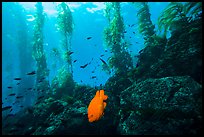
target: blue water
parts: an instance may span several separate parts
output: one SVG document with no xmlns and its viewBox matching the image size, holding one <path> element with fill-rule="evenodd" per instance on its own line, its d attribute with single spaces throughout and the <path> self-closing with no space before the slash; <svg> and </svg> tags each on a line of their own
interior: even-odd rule
<svg viewBox="0 0 204 137">
<path fill-rule="evenodd" d="M 71 41 L 73 54 L 72 55 L 72 60 L 77 60 L 77 62 L 73 64 L 73 78 L 76 83 L 94 86 L 104 85 L 110 76 L 102 70 L 102 63 L 99 59 L 100 55 L 105 54 L 102 58 L 106 61 L 112 55 L 109 53 L 105 53 L 104 51 L 109 49 L 105 46 L 105 42 L 103 40 L 103 31 L 106 26 L 107 28 L 107 19 L 103 15 L 104 3 L 94 2 L 67 2 L 72 12 L 74 23 L 74 28 L 73 35 Z M 20 71 L 19 56 L 19 50 L 17 46 L 17 38 L 18 22 L 8 11 L 8 3 L 3 2 L 2 19 L 2 43 L 2 101 L 4 102 L 3 106 L 11 105 L 8 103 L 14 101 L 14 98 L 9 98 L 6 102 L 5 98 L 9 94 L 17 91 L 18 87 L 16 84 L 18 82 L 13 80 L 14 77 L 20 77 Z M 55 7 L 57 3 L 48 2 L 43 4 L 45 13 L 47 14 L 43 30 L 44 32 L 44 50 L 46 55 L 47 61 L 47 66 L 50 71 L 48 79 L 50 83 L 54 77 L 57 73 L 57 70 L 64 64 L 60 64 L 60 58 L 59 60 L 52 56 L 51 53 L 53 48 L 60 48 L 60 44 L 61 34 L 57 30 L 55 26 L 56 22 L 56 16 L 57 16 Z M 138 33 L 136 24 L 134 27 L 127 27 L 130 25 L 137 23 L 137 18 L 136 13 L 137 9 L 131 4 L 124 1 L 121 5 L 121 12 L 124 19 L 124 23 L 126 28 L 127 33 L 125 35 L 126 39 L 134 45 L 129 47 L 129 51 L 132 51 L 131 55 L 133 59 L 134 67 L 137 61 L 134 57 L 143 47 L 144 49 L 142 36 Z M 28 35 L 28 41 L 31 47 L 32 45 L 33 29 L 34 21 L 29 21 L 31 15 L 35 15 L 35 2 L 19 2 L 25 9 L 25 11 Z M 160 13 L 168 4 L 168 2 L 149 2 L 151 17 L 153 24 L 155 24 L 157 30 L 157 20 Z M 34 86 L 35 76 L 26 76 L 22 78 L 21 84 L 18 86 L 23 86 L 23 88 L 28 88 Z M 36 64 L 34 60 L 31 60 L 32 64 L 29 68 L 25 74 L 34 70 L 36 70 Z M 83 69 L 80 66 L 90 62 L 91 61 L 90 65 Z M 52 65 L 56 61 L 56 68 L 53 68 Z M 96 76 L 98 79 L 91 79 L 92 76 Z M 14 89 L 8 89 L 7 86 L 12 86 Z M 91 37 L 93 38 L 87 41 L 87 37 Z M 31 97 L 35 94 L 32 94 L 28 97 Z M 95 73 L 91 73 L 94 69 Z M 20 109 L 17 107 L 16 111 Z M 137 34 L 133 34 L 134 31 Z M 138 44 L 134 43 L 138 42 Z"/>
</svg>

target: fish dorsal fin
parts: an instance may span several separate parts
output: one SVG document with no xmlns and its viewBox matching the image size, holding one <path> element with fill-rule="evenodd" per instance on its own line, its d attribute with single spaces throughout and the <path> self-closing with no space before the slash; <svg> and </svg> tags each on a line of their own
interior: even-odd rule
<svg viewBox="0 0 204 137">
<path fill-rule="evenodd" d="M 104 108 L 104 110 L 107 104 L 106 102 L 103 102 Z"/>
<path fill-rule="evenodd" d="M 99 91 L 97 91 L 95 97 L 100 97 L 100 95 Z"/>
<path fill-rule="evenodd" d="M 103 100 L 107 100 L 108 96 L 106 95 L 104 95 L 103 98 Z"/>
<path fill-rule="evenodd" d="M 103 97 L 104 95 L 104 90 L 100 90 L 100 97 Z"/>
<path fill-rule="evenodd" d="M 105 100 L 109 97 L 106 95 L 104 95 L 104 90 L 100 90 L 100 98 L 103 98 L 101 99 Z"/>
</svg>

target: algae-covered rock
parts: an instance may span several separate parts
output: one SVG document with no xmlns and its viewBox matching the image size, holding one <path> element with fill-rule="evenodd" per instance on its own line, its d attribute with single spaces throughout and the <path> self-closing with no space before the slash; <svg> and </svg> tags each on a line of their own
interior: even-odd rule
<svg viewBox="0 0 204 137">
<path fill-rule="evenodd" d="M 202 86 L 195 81 L 189 76 L 178 76 L 174 77 L 167 77 L 155 79 L 148 79 L 144 81 L 134 84 L 122 92 L 120 96 L 120 112 L 119 110 L 120 120 L 118 130 L 121 134 L 184 134 L 196 134 L 201 133 L 202 109 Z"/>
<path fill-rule="evenodd" d="M 181 31 L 175 31 L 167 41 L 166 43 L 164 42 L 159 45 L 155 45 L 153 44 L 150 46 L 146 46 L 143 50 L 138 57 L 138 67 L 134 68 L 132 71 L 132 76 L 129 76 L 135 81 L 142 81 L 148 78 L 159 78 L 173 76 L 183 76 L 187 75 L 191 76 L 194 80 L 200 83 L 202 83 L 202 55 L 201 51 L 202 47 L 202 21 L 203 20 L 200 19 L 193 21 Z M 195 29 L 194 33 L 189 33 L 189 31 L 193 28 Z"/>
</svg>

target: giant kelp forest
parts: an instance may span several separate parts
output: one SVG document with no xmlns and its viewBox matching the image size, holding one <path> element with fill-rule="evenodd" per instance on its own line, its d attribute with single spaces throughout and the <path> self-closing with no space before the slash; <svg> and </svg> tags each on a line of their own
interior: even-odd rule
<svg viewBox="0 0 204 137">
<path fill-rule="evenodd" d="M 73 67 L 72 48 L 77 45 L 72 44 L 73 32 L 76 28 L 73 16 L 69 6 L 65 1 L 56 6 L 57 15 L 56 20 L 56 26 L 59 31 L 61 36 L 59 48 L 54 48 L 52 51 L 53 60 L 52 65 L 56 66 L 60 64 L 59 69 L 53 79 L 49 83 L 48 78 L 50 74 L 44 47 L 44 28 L 46 20 L 46 14 L 42 2 L 35 3 L 36 8 L 32 30 L 29 30 L 25 20 L 26 13 L 24 8 L 19 3 L 15 2 L 6 4 L 8 9 L 6 16 L 12 19 L 17 28 L 13 33 L 16 37 L 16 45 L 19 51 L 18 57 L 20 65 L 20 73 L 19 77 L 22 77 L 32 68 L 36 70 L 28 75 L 37 75 L 27 83 L 35 87 L 31 87 L 37 91 L 32 94 L 27 94 L 26 98 L 21 102 L 22 109 L 14 115 L 10 114 L 8 106 L 3 108 L 2 117 L 2 133 L 6 135 L 53 135 L 76 134 L 104 134 L 139 135 L 176 134 L 180 135 L 184 134 L 191 135 L 202 134 L 202 55 L 201 51 L 202 43 L 202 9 L 201 2 L 170 2 L 166 8 L 162 11 L 157 21 L 157 30 L 151 19 L 150 5 L 149 2 L 129 2 L 137 11 L 134 15 L 137 20 L 135 31 L 142 35 L 144 41 L 143 48 L 137 55 L 138 61 L 134 64 L 129 48 L 130 43 L 125 36 L 127 26 L 124 21 L 125 17 L 121 11 L 122 2 L 105 2 L 104 14 L 107 24 L 103 32 L 103 41 L 106 47 L 111 52 L 110 56 L 107 61 L 100 58 L 102 68 L 110 77 L 104 85 L 93 87 L 75 82 L 73 76 Z M 103 117 L 99 120 L 93 123 L 89 123 L 87 119 L 87 107 L 98 89 L 104 89 L 108 96 L 107 105 Z M 8 63 L 7 70 L 9 73 L 9 77 L 14 77 L 12 70 L 12 63 Z M 16 92 L 16 96 L 19 97 L 25 88 L 23 85 Z M 8 56 L 12 56 L 12 53 L 7 52 Z M 13 104 L 14 99 L 7 103 Z M 172 34 L 167 37 L 168 33 Z"/>
</svg>

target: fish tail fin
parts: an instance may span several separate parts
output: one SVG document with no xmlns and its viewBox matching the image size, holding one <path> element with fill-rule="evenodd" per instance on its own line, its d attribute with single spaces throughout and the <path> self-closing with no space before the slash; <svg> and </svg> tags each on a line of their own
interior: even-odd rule
<svg viewBox="0 0 204 137">
<path fill-rule="evenodd" d="M 109 97 L 106 95 L 104 95 L 104 90 L 100 90 L 100 98 L 101 96 L 103 100 L 105 100 Z"/>
<path fill-rule="evenodd" d="M 103 100 L 107 100 L 108 96 L 106 95 L 104 95 L 103 98 Z"/>
</svg>

